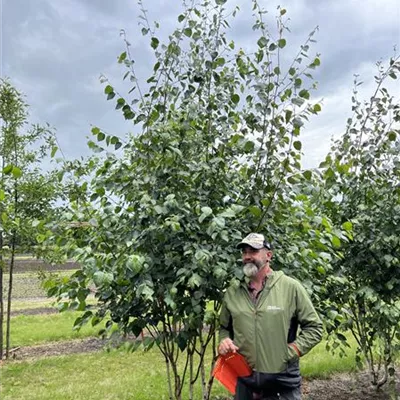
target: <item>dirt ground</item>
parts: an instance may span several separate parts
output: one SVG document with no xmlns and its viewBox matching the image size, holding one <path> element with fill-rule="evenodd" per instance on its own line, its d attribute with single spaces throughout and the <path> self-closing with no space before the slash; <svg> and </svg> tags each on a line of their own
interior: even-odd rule
<svg viewBox="0 0 400 400">
<path fill-rule="evenodd" d="M 24 260 L 15 260 L 14 271 L 16 273 L 30 272 L 45 271 L 49 271 L 70 270 L 79 268 L 79 266 L 76 262 L 68 261 L 62 264 L 51 265 L 41 260 L 33 259 L 28 259 Z M 5 271 L 7 271 L 8 265 L 7 263 L 6 266 Z"/>
<path fill-rule="evenodd" d="M 385 385 L 384 389 L 377 392 L 372 386 L 368 374 L 364 372 L 363 373 L 353 374 L 338 374 L 333 376 L 328 380 L 317 379 L 310 381 L 305 380 L 303 383 L 303 388 L 304 400 L 387 400 L 391 399 L 389 392 L 389 385 Z M 397 375 L 396 390 L 396 400 L 400 399 L 400 374 Z"/>
<path fill-rule="evenodd" d="M 378 392 L 371 386 L 368 374 L 364 372 L 356 374 L 340 374 L 334 375 L 329 379 L 324 380 L 320 379 L 308 380 L 303 380 L 303 400 L 391 400 L 388 389 L 388 385 L 382 390 Z M 100 338 L 88 338 L 90 339 L 77 340 L 65 342 L 61 342 L 35 346 L 16 348 L 12 353 L 12 357 L 14 361 L 33 360 L 45 357 L 66 355 L 71 354 L 92 352 L 102 350 L 108 343 Z M 400 399 L 400 373 L 397 376 L 397 399 Z"/>
</svg>

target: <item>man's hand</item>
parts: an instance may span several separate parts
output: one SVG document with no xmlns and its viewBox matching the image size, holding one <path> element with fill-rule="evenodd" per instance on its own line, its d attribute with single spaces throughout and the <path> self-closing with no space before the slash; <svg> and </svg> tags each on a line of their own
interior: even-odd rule
<svg viewBox="0 0 400 400">
<path fill-rule="evenodd" d="M 239 349 L 230 338 L 226 338 L 219 344 L 218 351 L 220 355 L 224 355 L 230 352 L 236 353 Z"/>
</svg>

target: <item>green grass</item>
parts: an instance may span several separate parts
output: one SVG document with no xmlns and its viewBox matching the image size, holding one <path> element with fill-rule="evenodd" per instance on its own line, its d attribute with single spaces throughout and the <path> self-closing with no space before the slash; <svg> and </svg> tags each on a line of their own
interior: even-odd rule
<svg viewBox="0 0 400 400">
<path fill-rule="evenodd" d="M 34 298 L 27 300 L 13 300 L 11 306 L 12 311 L 29 310 L 39 308 L 56 308 L 55 302 L 55 298 Z M 94 305 L 98 302 L 93 295 L 89 295 L 86 301 L 87 305 Z M 7 301 L 4 307 L 7 308 Z"/>
<path fill-rule="evenodd" d="M 95 336 L 103 325 L 101 324 L 93 327 L 89 324 L 85 326 L 78 331 L 72 329 L 75 319 L 83 313 L 66 311 L 58 314 L 24 315 L 19 315 L 11 318 L 11 347 L 36 345 L 48 342 L 67 340 Z"/>
<path fill-rule="evenodd" d="M 69 399 L 80 400 L 100 399 L 104 400 L 115 399 L 155 400 L 168 399 L 164 367 L 164 362 L 156 351 L 145 353 L 139 352 L 132 354 L 119 351 L 114 351 L 109 353 L 103 352 L 85 355 L 77 355 L 51 358 L 29 363 L 17 363 L 7 364 L 3 370 L 3 378 L 5 383 L 3 393 L 3 400 L 20 400 L 24 399 L 51 400 Z"/>
<path fill-rule="evenodd" d="M 44 400 L 75 400 L 120 399 L 151 400 L 168 399 L 168 389 L 164 361 L 157 348 L 145 353 L 139 350 L 133 354 L 120 350 L 114 350 L 110 352 L 101 351 L 96 353 L 51 357 L 33 361 L 11 362 L 5 364 L 3 368 L 3 378 L 4 386 L 2 399 L 7 400 L 39 399 Z M 302 359 L 302 375 L 307 378 L 329 377 L 335 372 L 349 372 L 355 370 L 354 354 L 351 350 L 349 356 L 345 358 L 334 356 L 326 352 L 323 342 Z M 227 391 L 216 381 L 212 397 L 229 395 Z M 200 387 L 196 387 L 197 399 L 201 398 Z M 182 399 L 188 398 L 187 387 Z"/>
<path fill-rule="evenodd" d="M 348 342 L 351 347 L 346 349 L 346 356 L 342 357 L 337 354 L 333 355 L 325 350 L 326 341 L 323 341 L 315 347 L 301 359 L 301 372 L 303 376 L 310 378 L 315 378 L 326 379 L 332 376 L 333 373 L 351 372 L 356 370 L 355 356 L 356 350 L 356 344 L 353 337 L 348 336 Z"/>
<path fill-rule="evenodd" d="M 11 303 L 11 310 L 14 311 L 24 310 L 31 309 L 47 307 L 53 307 L 54 301 L 54 299 L 42 298 L 32 298 L 34 299 L 26 300 L 13 300 Z M 7 301 L 5 304 L 5 309 L 7 306 Z"/>
</svg>

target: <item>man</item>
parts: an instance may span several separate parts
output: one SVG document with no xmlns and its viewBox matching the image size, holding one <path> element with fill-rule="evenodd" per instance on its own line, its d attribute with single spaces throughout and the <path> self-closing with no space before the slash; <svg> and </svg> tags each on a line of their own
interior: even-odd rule
<svg viewBox="0 0 400 400">
<path fill-rule="evenodd" d="M 252 376 L 237 379 L 235 400 L 263 399 L 268 400 L 301 400 L 301 380 L 298 359 L 316 345 L 322 338 L 323 326 L 303 286 L 297 281 L 287 276 L 282 271 L 273 271 L 270 265 L 272 254 L 272 248 L 262 234 L 251 233 L 236 246 L 242 250 L 243 270 L 247 280 L 238 288 L 230 287 L 225 294 L 220 315 L 220 341 L 218 352 L 223 355 L 232 352 L 241 352 L 253 370 Z M 299 325 L 302 330 L 297 334 Z"/>
</svg>

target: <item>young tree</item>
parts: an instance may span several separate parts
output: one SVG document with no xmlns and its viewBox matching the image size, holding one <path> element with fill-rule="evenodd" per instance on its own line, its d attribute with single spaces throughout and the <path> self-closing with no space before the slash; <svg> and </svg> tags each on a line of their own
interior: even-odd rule
<svg viewBox="0 0 400 400">
<path fill-rule="evenodd" d="M 239 49 L 227 36 L 229 25 L 224 0 L 216 0 L 185 8 L 178 18 L 179 26 L 163 44 L 149 23 L 144 11 L 142 33 L 149 36 L 156 60 L 145 91 L 138 82 L 129 43 L 118 60 L 128 68 L 124 77 L 134 82 L 131 99 L 122 98 L 110 83 L 105 88 L 107 99 L 116 99 L 116 108 L 142 132 L 138 135 L 129 137 L 122 153 L 108 152 L 101 163 L 92 159 L 75 171 L 78 176 L 91 176 L 91 182 L 80 185 L 81 193 L 65 216 L 65 222 L 70 228 L 52 237 L 83 267 L 68 279 L 46 282 L 50 295 L 57 295 L 64 309 L 73 308 L 85 311 L 76 322 L 77 326 L 91 320 L 94 325 L 107 315 L 109 328 L 115 322 L 124 333 L 137 335 L 145 329 L 147 336 L 142 344 L 147 350 L 156 344 L 166 360 L 170 398 L 181 399 L 185 381 L 189 382 L 189 398 L 193 399 L 193 386 L 199 376 L 204 400 L 210 397 L 212 379 L 206 376 L 204 357 L 210 343 L 215 361 L 217 317 L 224 290 L 229 284 L 238 284 L 244 275 L 236 262 L 237 255 L 235 245 L 246 232 L 257 230 L 265 231 L 279 242 L 275 265 L 294 271 L 301 277 L 322 276 L 328 269 L 322 269 L 334 235 L 328 219 L 317 218 L 319 212 L 301 194 L 292 190 L 292 183 L 311 178 L 309 171 L 300 171 L 301 142 L 298 137 L 305 120 L 322 109 L 319 104 L 310 103 L 310 91 L 315 85 L 310 72 L 320 64 L 318 56 L 307 58 L 313 32 L 293 61 L 286 64 L 281 61 L 286 47 L 286 10 L 278 9 L 277 32 L 273 35 L 263 20 L 264 12 L 254 0 L 255 49 L 252 53 Z M 91 130 L 98 142 L 89 141 L 89 146 L 97 153 L 103 152 L 102 141 L 118 150 L 123 145 L 120 140 L 96 127 Z M 86 301 L 92 282 L 96 287 L 99 311 L 86 310 Z M 316 295 L 324 289 L 317 287 Z"/>
<path fill-rule="evenodd" d="M 342 225 L 353 231 L 353 240 L 342 245 L 343 257 L 336 266 L 336 273 L 340 278 L 340 284 L 327 292 L 333 307 L 338 311 L 335 323 L 330 326 L 330 330 L 350 330 L 358 345 L 357 359 L 360 363 L 365 360 L 369 368 L 372 384 L 378 388 L 387 382 L 388 378 L 394 375 L 394 360 L 399 351 L 400 283 L 398 272 L 400 256 L 399 238 L 400 234 L 400 194 L 399 190 L 400 178 L 400 128 L 400 105 L 398 99 L 391 95 L 385 85 L 388 79 L 396 79 L 400 69 L 400 59 L 390 59 L 389 67 L 378 62 L 378 73 L 375 78 L 377 86 L 375 91 L 368 101 L 363 102 L 358 99 L 359 82 L 356 78 L 352 101 L 353 116 L 348 119 L 346 131 L 342 138 L 334 143 L 330 153 L 322 164 L 323 172 L 322 195 L 324 208 L 337 226 Z"/>
<path fill-rule="evenodd" d="M 3 289 L 3 275 L 6 269 L 4 259 L 5 255 L 10 260 L 8 268 L 9 277 L 7 292 L 6 335 L 6 355 L 8 359 L 10 347 L 10 322 L 14 264 L 17 248 L 31 250 L 35 242 L 36 233 L 32 230 L 32 220 L 42 218 L 48 210 L 55 194 L 54 180 L 51 174 L 41 174 L 35 165 L 45 156 L 49 148 L 55 148 L 52 132 L 45 128 L 35 126 L 30 129 L 26 129 L 28 114 L 26 105 L 21 94 L 6 80 L 0 80 L 0 119 L 1 123 L 0 142 L 0 158 L 1 162 L 0 179 L 0 210 L 1 218 L 0 241 L 0 325 L 3 327 L 4 310 Z M 0 331 L 0 357 L 3 357 L 4 336 L 2 327 Z"/>
</svg>

